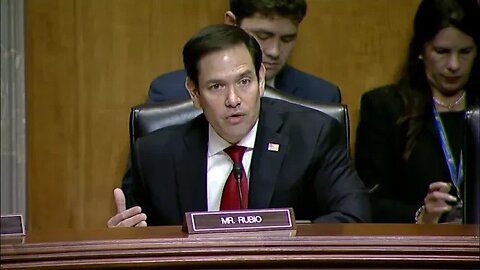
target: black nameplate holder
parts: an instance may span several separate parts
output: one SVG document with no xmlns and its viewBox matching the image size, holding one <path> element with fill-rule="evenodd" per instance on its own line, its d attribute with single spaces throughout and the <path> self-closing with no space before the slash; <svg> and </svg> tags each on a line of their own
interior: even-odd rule
<svg viewBox="0 0 480 270">
<path fill-rule="evenodd" d="M 292 208 L 273 208 L 271 209 L 248 209 L 225 211 L 191 212 L 185 213 L 184 227 L 184 231 L 190 234 L 221 233 L 254 232 L 263 231 L 296 230 L 296 225 L 294 213 Z"/>
<path fill-rule="evenodd" d="M 23 221 L 23 216 L 21 215 L 2 215 L 0 218 L 0 234 L 3 236 L 11 235 L 18 236 L 18 235 L 23 236 L 25 235 L 25 229 Z"/>
</svg>

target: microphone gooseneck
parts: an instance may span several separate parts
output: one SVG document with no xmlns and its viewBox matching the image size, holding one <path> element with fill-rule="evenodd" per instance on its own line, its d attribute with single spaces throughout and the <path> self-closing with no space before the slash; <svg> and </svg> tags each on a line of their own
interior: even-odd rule
<svg viewBox="0 0 480 270">
<path fill-rule="evenodd" d="M 233 166 L 233 172 L 235 179 L 236 180 L 239 193 L 239 195 L 240 209 L 243 209 L 243 196 L 241 187 L 242 171 L 242 167 L 241 163 L 234 163 Z"/>
</svg>

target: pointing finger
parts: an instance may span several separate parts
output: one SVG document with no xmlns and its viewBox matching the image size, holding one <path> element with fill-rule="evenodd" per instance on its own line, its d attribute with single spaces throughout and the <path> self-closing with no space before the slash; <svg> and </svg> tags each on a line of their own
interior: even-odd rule
<svg viewBox="0 0 480 270">
<path fill-rule="evenodd" d="M 115 188 L 113 193 L 116 207 L 117 209 L 117 213 L 120 213 L 126 210 L 125 196 L 124 195 L 123 191 L 119 188 Z"/>
</svg>

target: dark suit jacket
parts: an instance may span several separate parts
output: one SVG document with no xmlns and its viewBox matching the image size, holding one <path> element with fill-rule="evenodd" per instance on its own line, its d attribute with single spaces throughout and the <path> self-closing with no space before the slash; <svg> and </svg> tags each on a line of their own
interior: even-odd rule
<svg viewBox="0 0 480 270">
<path fill-rule="evenodd" d="M 277 76 L 275 82 L 275 88 L 292 95 L 306 99 L 325 102 L 341 103 L 341 95 L 338 87 L 325 80 L 303 72 L 288 65 L 287 64 Z M 182 70 L 175 71 L 163 74 L 157 77 L 151 82 L 148 97 L 147 103 L 156 103 L 164 101 L 183 100 L 190 97 L 185 87 L 186 72 Z M 122 183 L 122 189 L 128 190 L 132 182 L 130 164 L 128 164 Z"/>
<path fill-rule="evenodd" d="M 275 82 L 275 88 L 292 95 L 311 100 L 336 103 L 341 103 L 341 96 L 338 87 L 325 80 L 306 73 L 296 69 L 290 66 L 286 65 L 276 77 Z M 151 82 L 148 99 L 148 103 L 184 99 L 189 97 L 186 89 L 184 85 L 186 76 L 185 70 L 178 70 L 169 73 L 163 74 L 157 77 Z"/>
<path fill-rule="evenodd" d="M 374 222 L 385 222 L 414 223 L 415 212 L 424 202 L 424 198 L 427 194 L 429 184 L 438 181 L 451 182 L 447 165 L 445 161 L 432 112 L 426 118 L 426 126 L 419 134 L 415 145 L 407 162 L 402 157 L 406 141 L 407 126 L 395 124 L 403 112 L 403 102 L 394 85 L 390 85 L 369 91 L 362 96 L 361 102 L 360 121 L 357 129 L 355 157 L 356 168 L 360 177 L 369 188 L 379 183 L 379 188 L 371 194 L 372 200 L 372 216 Z M 440 114 L 450 142 L 453 147 L 456 160 L 458 161 L 460 150 L 463 146 L 464 120 L 464 112 L 449 112 Z"/>
<path fill-rule="evenodd" d="M 261 109 L 254 150 L 252 158 L 249 191 L 249 208 L 293 207 L 297 219 L 313 220 L 317 222 L 364 222 L 370 220 L 369 205 L 367 194 L 347 155 L 338 122 L 327 115 L 314 110 L 279 100 L 262 97 Z M 137 159 L 138 177 L 134 177 L 133 186 L 133 201 L 142 208 L 147 215 L 148 225 L 158 225 L 181 224 L 186 211 L 207 211 L 206 179 L 208 124 L 203 114 L 186 124 L 161 129 L 137 140 L 135 147 L 135 155 Z M 268 143 L 279 143 L 279 152 L 268 151 Z"/>
</svg>

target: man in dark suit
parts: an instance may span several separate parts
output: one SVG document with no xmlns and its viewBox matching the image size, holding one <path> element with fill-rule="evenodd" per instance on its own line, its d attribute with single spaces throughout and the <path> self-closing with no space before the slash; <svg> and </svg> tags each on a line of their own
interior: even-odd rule
<svg viewBox="0 0 480 270">
<path fill-rule="evenodd" d="M 367 222 L 370 218 L 367 194 L 348 157 L 341 134 L 341 128 L 336 120 L 321 112 L 275 99 L 261 98 L 265 84 L 265 68 L 262 62 L 260 47 L 256 40 L 240 28 L 227 25 L 213 25 L 202 30 L 187 42 L 183 51 L 184 65 L 188 75 L 186 85 L 191 99 L 196 106 L 202 109 L 203 114 L 185 124 L 160 129 L 137 140 L 135 144 L 136 172 L 130 196 L 136 207 L 125 210 L 123 193 L 118 188 L 114 192 L 118 213 L 107 222 L 108 226 L 145 226 L 147 221 L 149 225 L 168 225 L 181 224 L 185 212 L 198 211 L 215 211 L 223 208 L 224 187 L 233 165 L 226 150 L 232 145 L 240 146 L 246 151 L 241 160 L 241 165 L 245 172 L 246 189 L 241 195 L 248 199 L 247 208 L 293 207 L 296 218 L 326 223 L 343 222 Z"/>
<path fill-rule="evenodd" d="M 239 26 L 255 37 L 260 44 L 263 52 L 263 59 L 266 70 L 266 83 L 270 86 L 297 97 L 318 101 L 340 103 L 341 97 L 338 87 L 323 79 L 304 72 L 286 64 L 295 43 L 299 25 L 306 13 L 307 5 L 305 0 L 294 0 L 288 1 L 280 0 L 230 0 L 230 10 L 225 13 L 225 24 Z M 184 86 L 186 75 L 185 70 L 177 70 L 159 76 L 152 81 L 149 90 L 148 102 L 155 102 L 184 99 L 188 97 L 188 93 Z"/>
<path fill-rule="evenodd" d="M 263 52 L 263 60 L 266 67 L 266 84 L 291 95 L 310 100 L 337 103 L 341 103 L 341 96 L 338 87 L 327 81 L 296 69 L 286 63 L 295 44 L 299 25 L 306 13 L 307 5 L 305 0 L 293 0 L 289 1 L 279 0 L 230 0 L 230 10 L 225 13 L 225 24 L 238 26 L 254 36 L 260 44 Z M 185 86 L 185 79 L 187 75 L 184 69 L 157 76 L 151 83 L 147 103 L 155 103 L 165 101 L 188 99 L 188 92 Z M 132 182 L 130 164 L 122 180 L 122 189 L 127 192 Z"/>
</svg>

